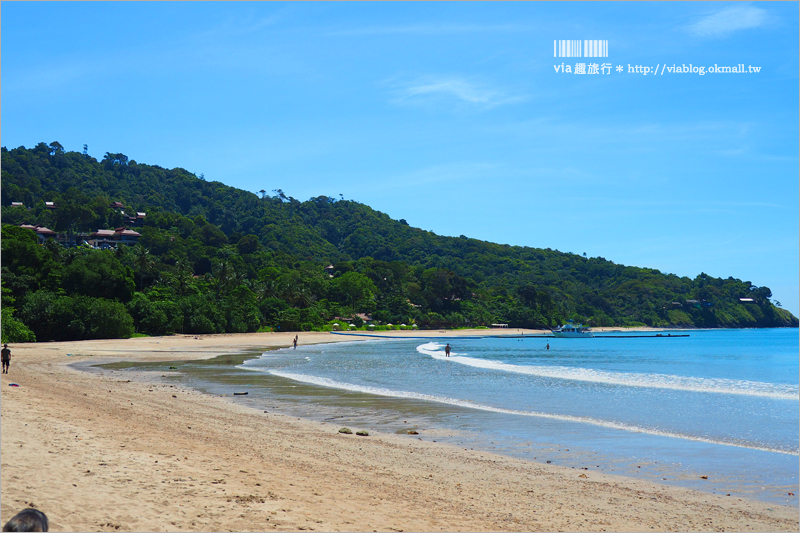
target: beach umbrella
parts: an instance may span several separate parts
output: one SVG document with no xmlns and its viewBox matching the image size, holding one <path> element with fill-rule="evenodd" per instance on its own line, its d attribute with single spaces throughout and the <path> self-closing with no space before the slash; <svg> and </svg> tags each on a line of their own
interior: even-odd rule
<svg viewBox="0 0 800 533">
<path fill-rule="evenodd" d="M 371 324 L 367 327 L 373 328 L 376 326 L 373 324 Z"/>
<path fill-rule="evenodd" d="M 412 328 L 417 328 L 418 326 L 416 324 L 412 324 Z"/>
<path fill-rule="evenodd" d="M 349 327 L 356 327 L 356 325 L 354 324 L 350 324 Z"/>
<path fill-rule="evenodd" d="M 388 323 L 387 326 L 393 326 L 393 324 L 392 323 Z"/>
<path fill-rule="evenodd" d="M 400 326 L 405 327 L 406 325 L 407 324 L 401 323 Z"/>
</svg>

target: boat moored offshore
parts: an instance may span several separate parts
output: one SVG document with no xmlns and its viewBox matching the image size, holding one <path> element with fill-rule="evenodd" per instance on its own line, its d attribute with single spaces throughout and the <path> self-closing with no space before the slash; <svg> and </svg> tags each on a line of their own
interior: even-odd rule
<svg viewBox="0 0 800 533">
<path fill-rule="evenodd" d="M 575 325 L 571 324 L 560 326 L 552 332 L 555 337 L 572 338 L 587 338 L 594 337 L 589 328 L 579 325 Z"/>
</svg>

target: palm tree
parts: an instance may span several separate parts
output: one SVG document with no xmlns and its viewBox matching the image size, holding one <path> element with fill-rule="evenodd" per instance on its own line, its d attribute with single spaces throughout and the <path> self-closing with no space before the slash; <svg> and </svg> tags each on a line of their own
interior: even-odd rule
<svg viewBox="0 0 800 533">
<path fill-rule="evenodd" d="M 214 265 L 213 272 L 216 283 L 217 294 L 220 295 L 236 281 L 236 273 L 235 271 L 228 261 L 222 261 Z"/>
<path fill-rule="evenodd" d="M 176 265 L 176 286 L 178 295 L 182 296 L 186 294 L 189 285 L 192 279 L 192 270 L 184 262 L 180 261 Z"/>
<path fill-rule="evenodd" d="M 151 269 L 154 263 L 152 258 L 150 255 L 149 250 L 140 244 L 136 244 L 132 249 L 134 260 L 134 264 L 139 282 L 139 291 L 141 292 L 145 274 Z"/>
</svg>

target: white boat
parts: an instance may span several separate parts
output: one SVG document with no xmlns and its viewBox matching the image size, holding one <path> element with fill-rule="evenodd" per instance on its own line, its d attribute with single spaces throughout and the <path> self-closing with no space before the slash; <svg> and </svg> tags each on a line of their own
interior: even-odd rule
<svg viewBox="0 0 800 533">
<path fill-rule="evenodd" d="M 572 338 L 589 338 L 594 336 L 589 330 L 590 329 L 579 325 L 568 324 L 559 327 L 551 332 L 555 337 Z"/>
</svg>

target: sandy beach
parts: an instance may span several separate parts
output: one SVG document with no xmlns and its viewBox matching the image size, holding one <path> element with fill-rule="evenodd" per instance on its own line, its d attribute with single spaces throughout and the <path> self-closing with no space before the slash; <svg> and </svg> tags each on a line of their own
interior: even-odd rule
<svg viewBox="0 0 800 533">
<path fill-rule="evenodd" d="M 295 333 L 155 337 L 131 339 L 12 345 L 11 371 L 2 375 L 0 391 L 1 457 L 0 519 L 4 523 L 23 507 L 36 507 L 48 515 L 52 531 L 682 531 L 798 531 L 798 508 L 706 493 L 617 476 L 532 462 L 420 440 L 408 435 L 372 433 L 368 438 L 338 433 L 339 426 L 260 411 L 235 404 L 226 397 L 212 396 L 166 383 L 159 373 L 110 370 L 89 373 L 69 365 L 88 362 L 192 360 L 290 345 Z M 349 341 L 354 338 L 323 333 L 300 333 L 300 344 Z M 486 330 L 447 332 L 389 332 L 393 336 L 486 335 Z M 515 329 L 489 332 L 519 334 Z"/>
</svg>

